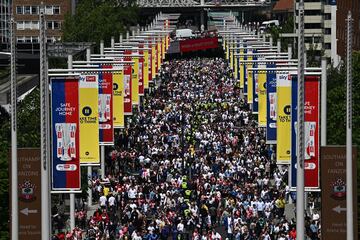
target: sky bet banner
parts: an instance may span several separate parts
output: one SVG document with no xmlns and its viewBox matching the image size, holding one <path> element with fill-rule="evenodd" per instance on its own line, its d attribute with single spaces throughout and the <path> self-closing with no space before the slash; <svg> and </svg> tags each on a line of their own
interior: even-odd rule
<svg viewBox="0 0 360 240">
<path fill-rule="evenodd" d="M 266 80 L 267 76 L 265 71 L 260 71 L 259 70 L 257 79 L 258 79 L 257 85 L 256 89 L 257 87 L 258 109 L 258 119 L 259 127 L 266 127 L 266 114 L 267 109 L 266 92 Z M 260 65 L 260 68 L 264 68 L 267 66 L 265 65 Z"/>
<path fill-rule="evenodd" d="M 131 78 L 132 84 L 132 104 L 134 105 L 138 105 L 139 103 L 139 68 L 140 64 L 139 62 L 140 58 L 138 57 L 133 57 L 134 65 L 132 69 L 132 80 Z M 139 54 L 136 51 L 132 53 L 135 54 Z"/>
<path fill-rule="evenodd" d="M 319 128 L 319 108 L 320 104 L 319 99 L 319 77 L 313 76 L 306 76 L 305 79 L 305 151 L 305 171 L 305 188 L 319 188 Z M 292 143 L 291 177 L 291 187 L 296 188 L 296 174 L 297 152 L 297 119 L 298 121 L 297 106 L 298 100 L 297 96 L 298 92 L 297 91 L 298 85 L 297 76 L 292 76 L 292 102 L 291 107 L 292 117 L 291 126 L 292 138 L 291 145 Z"/>
<path fill-rule="evenodd" d="M 114 123 L 114 128 L 123 128 L 124 126 L 124 93 L 123 95 L 124 89 L 124 76 L 123 67 L 114 65 L 113 67 L 119 69 L 119 72 L 114 72 L 113 75 L 113 103 L 114 109 L 113 107 Z"/>
<path fill-rule="evenodd" d="M 100 164 L 99 145 L 99 122 L 98 115 L 99 117 L 98 108 L 98 75 L 81 75 L 79 82 L 79 113 L 80 117 L 79 120 L 80 124 L 79 129 L 80 133 L 80 164 Z"/>
<path fill-rule="evenodd" d="M 106 72 L 106 70 L 113 67 L 105 65 L 101 67 L 105 70 L 104 71 L 99 73 L 99 105 L 98 103 L 99 109 L 99 145 L 114 145 L 114 139 L 113 116 L 113 81 L 112 72 Z"/>
<path fill-rule="evenodd" d="M 287 73 L 278 73 L 277 76 L 277 120 L 276 124 L 277 128 L 277 164 L 290 164 L 291 160 L 291 76 Z"/>
<path fill-rule="evenodd" d="M 272 71 L 268 71 L 266 77 L 266 131 L 266 144 L 276 144 L 276 135 L 277 129 L 276 131 L 277 113 L 277 103 L 276 82 L 277 84 L 276 72 Z M 267 68 L 275 68 L 275 64 L 269 64 L 268 63 Z"/>
<path fill-rule="evenodd" d="M 51 84 L 52 96 L 51 100 L 52 104 L 52 173 L 52 190 L 76 190 L 80 189 L 79 141 L 79 79 L 74 77 L 70 78 L 51 78 Z"/>
</svg>

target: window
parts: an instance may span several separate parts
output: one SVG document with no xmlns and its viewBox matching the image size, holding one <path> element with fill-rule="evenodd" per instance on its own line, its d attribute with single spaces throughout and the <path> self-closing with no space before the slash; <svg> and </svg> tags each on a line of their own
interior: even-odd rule
<svg viewBox="0 0 360 240">
<path fill-rule="evenodd" d="M 31 29 L 32 26 L 31 21 L 25 21 L 24 24 L 24 29 Z"/>
<path fill-rule="evenodd" d="M 24 13 L 23 10 L 23 6 L 17 6 L 16 9 L 16 14 L 23 14 Z"/>
<path fill-rule="evenodd" d="M 24 6 L 24 14 L 31 14 L 31 6 Z"/>
<path fill-rule="evenodd" d="M 305 29 L 320 29 L 321 27 L 321 23 L 305 23 L 304 25 Z"/>
<path fill-rule="evenodd" d="M 53 22 L 51 21 L 47 21 L 47 29 L 53 29 L 53 28 L 52 25 L 53 27 Z"/>
<path fill-rule="evenodd" d="M 53 24 L 53 29 L 60 29 L 61 27 L 61 26 L 60 22 L 56 21 L 54 21 Z"/>
<path fill-rule="evenodd" d="M 50 29 L 57 30 L 61 29 L 61 22 L 59 21 L 48 21 L 47 24 L 47 29 Z"/>
<path fill-rule="evenodd" d="M 17 26 L 17 30 L 24 30 L 24 21 L 18 21 L 16 25 Z"/>
<path fill-rule="evenodd" d="M 55 15 L 59 15 L 60 13 L 60 6 L 53 6 L 53 14 Z"/>
<path fill-rule="evenodd" d="M 31 14 L 34 14 L 35 15 L 39 13 L 39 9 L 38 6 L 32 6 L 31 10 Z"/>
<path fill-rule="evenodd" d="M 34 37 L 33 35 L 32 39 L 32 43 L 39 43 L 39 37 Z"/>
<path fill-rule="evenodd" d="M 39 21 L 32 21 L 32 25 L 31 29 L 35 30 L 39 30 Z"/>
<path fill-rule="evenodd" d="M 25 37 L 17 37 L 17 42 L 20 43 L 24 43 L 25 41 Z"/>
<path fill-rule="evenodd" d="M 46 6 L 45 9 L 45 14 L 48 15 L 53 15 L 53 6 Z"/>
<path fill-rule="evenodd" d="M 326 13 L 324 16 L 325 20 L 331 20 L 331 13 Z"/>
<path fill-rule="evenodd" d="M 325 49 L 331 49 L 331 43 L 325 43 Z"/>
<path fill-rule="evenodd" d="M 26 36 L 25 39 L 26 44 L 27 43 L 31 43 L 32 41 L 32 37 L 30 36 Z"/>
<path fill-rule="evenodd" d="M 325 28 L 325 34 L 330 35 L 331 33 L 331 28 Z"/>
</svg>

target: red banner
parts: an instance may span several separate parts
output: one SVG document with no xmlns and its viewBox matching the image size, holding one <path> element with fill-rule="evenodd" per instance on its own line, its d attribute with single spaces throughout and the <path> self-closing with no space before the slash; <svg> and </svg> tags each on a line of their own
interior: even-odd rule
<svg viewBox="0 0 360 240">
<path fill-rule="evenodd" d="M 314 188 L 320 188 L 319 181 L 319 132 L 320 128 L 319 113 L 320 108 L 319 97 L 319 77 L 315 76 L 306 76 L 305 81 L 305 108 L 304 106 L 305 114 L 305 161 L 305 187 Z"/>
<path fill-rule="evenodd" d="M 209 38 L 193 39 L 180 41 L 180 52 L 188 52 L 202 50 L 216 48 L 218 48 L 218 38 L 216 37 L 212 37 L 214 38 Z"/>
<path fill-rule="evenodd" d="M 131 115 L 132 113 L 132 67 L 131 65 L 127 65 L 125 66 L 124 67 L 124 115 Z M 131 51 L 129 50 L 125 50 L 124 53 L 124 54 L 129 56 L 124 57 L 124 60 L 127 61 L 132 61 L 131 55 Z"/>
<path fill-rule="evenodd" d="M 140 57 L 139 60 L 139 74 L 138 72 L 139 80 L 139 95 L 142 96 L 144 95 L 144 57 Z M 139 54 L 142 55 L 144 54 L 144 52 L 143 50 L 139 50 Z M 144 45 L 139 43 L 139 48 L 144 48 Z"/>
<path fill-rule="evenodd" d="M 100 145 L 114 145 L 114 139 L 113 116 L 113 85 L 112 72 L 106 72 L 106 69 L 110 69 L 113 67 L 109 65 L 103 65 L 102 68 L 105 69 L 104 72 L 100 73 L 99 80 L 99 139 Z"/>
<path fill-rule="evenodd" d="M 68 191 L 80 189 L 80 175 L 79 152 L 79 78 L 60 78 L 52 78 L 51 82 L 52 96 L 51 100 L 52 104 L 52 147 L 53 151 L 52 158 L 52 189 L 55 190 L 69 190 Z"/>
</svg>

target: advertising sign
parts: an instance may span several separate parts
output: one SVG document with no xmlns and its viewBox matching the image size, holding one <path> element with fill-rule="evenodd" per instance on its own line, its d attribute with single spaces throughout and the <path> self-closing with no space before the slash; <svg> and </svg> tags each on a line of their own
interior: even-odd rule
<svg viewBox="0 0 360 240">
<path fill-rule="evenodd" d="M 239 80 L 239 58 L 236 56 L 234 56 L 234 78 L 237 80 Z M 235 53 L 237 53 L 238 55 L 239 51 L 238 49 L 240 45 L 237 41 L 236 45 L 237 49 L 236 48 Z M 240 84 L 239 85 L 240 87 Z"/>
<path fill-rule="evenodd" d="M 99 141 L 99 122 L 98 115 L 99 117 L 98 108 L 98 75 L 85 75 L 85 74 L 80 76 L 79 83 L 79 124 L 80 147 L 80 164 L 100 164 Z"/>
<path fill-rule="evenodd" d="M 253 71 L 253 101 L 252 110 L 253 114 L 258 114 L 258 110 L 259 106 L 258 104 L 259 98 L 258 100 L 259 84 L 258 86 L 259 71 Z M 254 68 L 256 68 L 259 66 L 256 64 L 254 64 Z"/>
<path fill-rule="evenodd" d="M 242 61 L 244 60 L 244 56 L 241 54 L 244 54 L 244 50 L 240 50 L 239 64 L 239 68 L 240 82 L 240 88 L 243 89 L 244 89 L 245 75 L 245 66 L 243 62 Z"/>
<path fill-rule="evenodd" d="M 319 112 L 320 108 L 319 95 L 320 88 L 319 83 L 319 77 L 315 76 L 305 76 L 305 116 L 304 114 L 305 121 L 305 157 L 304 161 L 305 187 L 309 189 L 313 188 L 317 189 L 320 187 L 319 178 L 319 131 L 320 125 Z M 296 189 L 296 173 L 297 153 L 296 149 L 297 143 L 297 123 L 298 119 L 297 110 L 298 110 L 297 105 L 298 100 L 297 97 L 297 91 L 298 85 L 297 76 L 292 76 L 292 83 L 291 124 L 291 131 L 292 135 L 291 139 L 292 149 L 291 160 L 292 158 L 291 167 L 292 167 L 291 172 L 292 177 L 291 186 Z"/>
<path fill-rule="evenodd" d="M 161 37 L 158 37 L 157 48 L 157 74 L 159 71 L 161 66 L 162 60 L 162 56 Z"/>
<path fill-rule="evenodd" d="M 248 102 L 249 104 L 253 104 L 253 96 L 254 86 L 253 87 L 254 80 L 253 82 L 254 75 L 254 71 L 251 71 L 247 70 L 247 96 Z M 252 64 L 247 64 L 247 69 L 251 68 L 255 68 L 256 66 Z"/>
<path fill-rule="evenodd" d="M 17 150 L 18 164 L 18 190 L 19 230 L 19 239 L 36 240 L 41 239 L 41 154 L 40 149 L 30 148 L 21 148 Z"/>
<path fill-rule="evenodd" d="M 267 97 L 266 106 L 266 120 L 267 118 L 266 125 L 266 144 L 276 144 L 276 135 L 277 129 L 276 131 L 277 113 L 277 96 L 276 89 L 277 89 L 276 85 L 277 81 L 276 72 L 272 72 L 268 71 L 266 77 L 266 99 Z M 270 68 L 274 68 L 276 64 L 268 64 L 267 67 Z"/>
<path fill-rule="evenodd" d="M 321 225 L 322 239 L 331 240 L 335 240 L 346 239 L 346 235 L 347 231 L 346 226 L 346 146 L 327 146 L 325 147 L 321 147 L 321 212 Z M 357 184 L 356 179 L 357 175 L 356 168 L 357 150 L 354 146 L 352 151 L 353 155 L 353 184 L 353 203 L 354 239 L 358 240 L 357 207 Z"/>
<path fill-rule="evenodd" d="M 62 77 L 58 77 L 54 78 L 51 78 L 51 85 L 52 119 L 52 190 L 80 190 L 80 176 L 79 131 L 79 78 L 75 77 L 70 77 L 66 78 Z"/>
<path fill-rule="evenodd" d="M 114 120 L 114 128 L 122 128 L 125 126 L 124 119 L 124 73 L 123 69 L 119 69 L 119 72 L 114 72 L 113 75 L 113 102 L 114 110 L 113 108 Z"/>
<path fill-rule="evenodd" d="M 113 76 L 112 72 L 106 72 L 106 68 L 107 69 L 112 68 L 112 66 L 108 66 L 104 65 L 102 67 L 105 71 L 99 73 L 99 131 L 99 145 L 114 145 L 114 138 L 113 117 Z"/>
<path fill-rule="evenodd" d="M 248 68 L 251 66 L 246 63 L 244 65 L 244 95 L 247 96 L 249 90 L 248 87 Z M 246 56 L 245 55 L 244 60 L 253 60 L 252 56 L 251 53 L 252 55 L 252 50 L 248 49 L 250 50 L 244 50 L 244 54 L 250 53 L 248 54 L 251 54 Z"/>
<path fill-rule="evenodd" d="M 145 63 L 144 57 L 140 57 L 139 60 L 138 80 L 138 92 L 139 96 L 143 96 L 144 94 L 144 61 Z M 142 50 L 138 52 L 140 53 L 138 54 L 143 55 L 144 51 Z M 143 45 L 138 46 L 141 47 L 143 47 Z"/>
<path fill-rule="evenodd" d="M 257 85 L 258 93 L 257 91 L 258 105 L 258 119 L 259 127 L 266 127 L 267 101 L 266 102 L 267 97 L 266 86 L 267 83 L 266 82 L 267 76 L 265 71 L 259 71 L 258 74 L 258 80 Z M 267 66 L 265 65 L 260 65 L 260 68 L 264 68 Z"/>
<path fill-rule="evenodd" d="M 277 128 L 277 164 L 290 164 L 291 160 L 291 76 L 287 73 L 281 73 L 277 75 L 277 120 L 276 124 Z"/>
<path fill-rule="evenodd" d="M 151 57 L 151 78 L 149 78 L 149 80 L 151 83 L 156 76 L 157 62 L 156 43 L 156 42 L 152 44 Z"/>
<path fill-rule="evenodd" d="M 151 76 L 151 71 L 149 71 L 149 67 L 151 64 L 151 59 L 149 54 L 149 50 L 145 49 L 144 52 L 144 60 L 143 71 L 144 85 L 144 89 L 148 89 L 149 87 L 149 80 Z"/>
<path fill-rule="evenodd" d="M 139 103 L 139 65 L 140 67 L 139 60 L 141 60 L 137 57 L 133 57 L 132 60 L 134 61 L 134 65 L 132 69 L 132 80 L 131 78 L 132 84 L 132 104 L 134 105 L 138 105 Z M 134 54 L 138 54 L 137 52 L 133 52 Z"/>
<path fill-rule="evenodd" d="M 130 65 L 125 65 L 123 69 L 124 73 L 123 76 L 124 92 L 123 90 L 124 98 L 124 115 L 132 115 L 132 70 L 133 67 Z M 131 56 L 127 56 L 123 58 L 126 61 L 130 61 L 132 60 Z M 125 53 L 125 54 L 129 54 L 131 52 L 126 50 Z"/>
<path fill-rule="evenodd" d="M 187 52 L 203 50 L 209 49 L 218 48 L 218 41 L 217 37 L 213 37 L 215 38 L 205 38 L 197 39 L 181 40 L 180 43 L 180 52 Z M 229 49 L 229 48 L 228 43 L 226 46 L 227 49 Z M 229 50 L 229 53 L 226 54 L 230 55 L 231 54 Z M 227 59 L 229 60 L 229 56 Z"/>
</svg>

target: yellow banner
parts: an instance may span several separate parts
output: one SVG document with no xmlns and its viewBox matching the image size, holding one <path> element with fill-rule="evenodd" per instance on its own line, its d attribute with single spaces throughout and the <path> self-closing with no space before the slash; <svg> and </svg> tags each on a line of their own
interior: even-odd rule
<svg viewBox="0 0 360 240">
<path fill-rule="evenodd" d="M 161 52 L 162 46 L 161 47 L 161 42 L 160 40 L 157 44 L 158 48 L 158 52 L 156 53 L 158 53 L 157 58 L 157 62 L 158 60 L 157 65 L 158 63 L 157 68 L 157 72 L 159 72 L 162 61 L 162 56 Z"/>
<path fill-rule="evenodd" d="M 139 103 L 139 58 L 137 57 L 133 57 L 134 65 L 132 69 L 132 104 L 138 105 Z"/>
<path fill-rule="evenodd" d="M 245 57 L 241 56 L 239 58 L 239 63 L 240 71 L 239 69 L 240 79 L 240 88 L 243 89 L 244 89 L 244 66 L 243 64 L 245 63 L 241 62 L 245 59 L 243 58 Z M 240 50 L 240 54 L 243 54 L 243 50 Z"/>
<path fill-rule="evenodd" d="M 234 66 L 235 64 L 234 71 L 234 76 L 237 81 L 239 78 L 239 74 L 238 76 L 239 68 L 238 63 L 239 59 L 238 61 L 238 56 L 234 56 Z M 237 49 L 235 52 L 236 53 L 238 53 Z"/>
<path fill-rule="evenodd" d="M 288 77 L 288 74 L 277 74 L 277 103 L 278 115 L 276 125 L 277 123 L 277 164 L 290 164 L 291 158 L 291 82 Z"/>
<path fill-rule="evenodd" d="M 264 71 L 259 71 L 258 74 L 258 119 L 259 127 L 266 127 L 267 105 L 266 98 L 267 94 L 266 89 L 266 72 Z M 259 68 L 267 67 L 265 65 L 260 65 Z"/>
<path fill-rule="evenodd" d="M 247 91 L 247 95 L 248 103 L 251 104 L 253 103 L 253 72 L 248 70 L 248 69 L 253 67 L 253 64 L 248 64 L 246 65 L 247 71 L 246 70 L 247 76 L 247 87 L 248 85 Z M 250 56 L 249 58 L 251 58 Z"/>
<path fill-rule="evenodd" d="M 123 70 L 120 71 L 113 74 L 113 114 L 114 118 L 113 120 L 114 128 L 124 128 L 124 93 L 123 95 L 124 89 L 123 75 L 124 76 Z"/>
<path fill-rule="evenodd" d="M 223 40 L 223 48 L 224 52 L 226 48 L 226 42 L 227 44 L 226 39 L 226 38 L 224 35 Z"/>
<path fill-rule="evenodd" d="M 156 58 L 157 54 L 156 53 L 156 48 L 154 43 L 152 46 L 151 57 L 152 59 L 151 64 L 152 78 L 155 78 L 156 74 L 156 63 L 157 59 Z M 151 81 L 153 81 L 153 79 L 148 79 Z"/>
<path fill-rule="evenodd" d="M 99 141 L 99 130 L 98 107 L 98 75 L 83 75 L 80 77 L 79 88 L 79 130 L 79 140 L 80 162 L 82 164 L 100 164 Z"/>
<path fill-rule="evenodd" d="M 144 73 L 143 71 L 144 75 L 144 88 L 147 89 L 149 88 L 149 51 L 145 49 L 144 52 Z"/>
<path fill-rule="evenodd" d="M 166 53 L 165 44 L 165 37 L 166 39 L 165 35 L 163 38 L 162 36 L 162 44 L 161 42 L 162 48 L 162 60 L 166 59 L 165 58 L 165 51 Z"/>
</svg>

